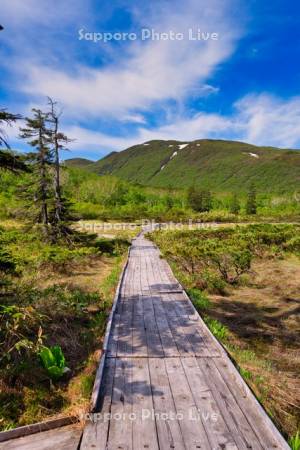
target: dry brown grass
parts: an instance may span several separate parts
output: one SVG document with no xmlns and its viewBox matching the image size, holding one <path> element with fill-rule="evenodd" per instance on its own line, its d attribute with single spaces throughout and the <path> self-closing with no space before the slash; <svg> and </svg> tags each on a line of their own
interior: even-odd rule
<svg viewBox="0 0 300 450">
<path fill-rule="evenodd" d="M 45 273 L 45 271 L 36 274 L 36 280 L 37 286 L 43 288 L 51 286 L 54 284 L 63 285 L 71 289 L 79 288 L 86 292 L 97 292 L 103 281 L 109 274 L 112 268 L 113 263 L 111 259 L 102 255 L 87 258 L 79 263 L 74 264 L 68 269 L 67 273 L 63 273 L 51 272 Z"/>
<path fill-rule="evenodd" d="M 249 382 L 256 394 L 283 432 L 288 435 L 294 434 L 299 427 L 300 421 L 300 305 L 300 260 L 294 257 L 286 259 L 269 259 L 256 261 L 253 265 L 253 271 L 245 286 L 231 287 L 226 296 L 210 296 L 213 306 L 209 314 L 225 324 L 231 332 L 229 349 L 233 357 L 244 370 L 248 371 Z"/>
</svg>

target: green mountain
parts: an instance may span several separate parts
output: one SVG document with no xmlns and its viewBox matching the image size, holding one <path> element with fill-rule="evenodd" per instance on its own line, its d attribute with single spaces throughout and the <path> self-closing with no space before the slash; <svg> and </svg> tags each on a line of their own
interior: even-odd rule
<svg viewBox="0 0 300 450">
<path fill-rule="evenodd" d="M 84 168 L 94 163 L 93 161 L 83 158 L 73 158 L 65 161 L 65 162 L 68 167 L 83 168 Z"/>
<path fill-rule="evenodd" d="M 80 159 L 80 167 L 100 175 L 109 174 L 134 182 L 149 186 L 182 188 L 193 184 L 216 191 L 245 191 L 253 181 L 256 186 L 257 190 L 263 192 L 292 192 L 299 189 L 300 183 L 300 151 L 279 149 L 271 147 L 260 147 L 240 142 L 204 139 L 191 142 L 168 141 L 156 140 L 134 146 L 120 152 L 113 152 L 97 162 L 83 163 Z M 77 166 L 74 160 L 65 161 L 67 165 Z"/>
</svg>

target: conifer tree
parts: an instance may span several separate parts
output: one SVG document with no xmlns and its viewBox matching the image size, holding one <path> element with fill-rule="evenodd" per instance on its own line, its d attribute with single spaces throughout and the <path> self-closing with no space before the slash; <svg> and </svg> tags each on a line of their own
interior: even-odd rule
<svg viewBox="0 0 300 450">
<path fill-rule="evenodd" d="M 187 198 L 189 206 L 195 211 L 200 212 L 206 212 L 211 210 L 212 206 L 212 196 L 210 191 L 208 190 L 202 190 L 196 189 L 194 185 L 188 189 Z"/>
<path fill-rule="evenodd" d="M 233 214 L 238 215 L 240 211 L 240 203 L 238 197 L 236 193 L 234 193 L 231 200 L 230 207 L 230 212 Z"/>
<path fill-rule="evenodd" d="M 257 212 L 257 207 L 256 190 L 255 185 L 252 183 L 250 186 L 247 196 L 246 209 L 246 213 L 249 215 L 255 215 Z"/>
<path fill-rule="evenodd" d="M 5 133 L 1 127 L 0 130 L 0 169 L 8 170 L 15 173 L 21 171 L 27 171 L 29 170 L 25 163 L 23 162 L 21 157 L 8 150 L 10 150 L 10 147 L 8 143 L 6 138 Z M 21 116 L 16 114 L 9 113 L 4 109 L 0 109 L 0 126 L 5 125 L 11 125 L 21 118 Z M 4 147 L 7 150 L 3 150 Z"/>
<path fill-rule="evenodd" d="M 20 138 L 28 140 L 28 142 L 36 151 L 30 155 L 32 163 L 34 180 L 30 187 L 27 185 L 27 194 L 31 195 L 36 212 L 34 219 L 35 224 L 36 223 L 42 224 L 47 235 L 49 236 L 49 227 L 50 223 L 49 208 L 51 198 L 51 194 L 52 187 L 49 167 L 53 164 L 53 160 L 49 146 L 51 141 L 51 133 L 47 125 L 47 121 L 48 115 L 44 113 L 39 109 L 33 108 L 33 117 L 24 119 L 26 120 L 25 127 L 20 129 Z"/>
</svg>

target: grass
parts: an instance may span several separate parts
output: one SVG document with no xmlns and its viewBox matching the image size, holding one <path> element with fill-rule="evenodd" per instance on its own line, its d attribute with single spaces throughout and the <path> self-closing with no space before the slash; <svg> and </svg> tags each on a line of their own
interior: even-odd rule
<svg viewBox="0 0 300 450">
<path fill-rule="evenodd" d="M 196 288 L 192 288 L 187 290 L 187 292 L 192 301 L 193 305 L 194 305 L 198 312 L 209 309 L 211 307 L 211 303 L 207 295 L 202 291 Z"/>
<path fill-rule="evenodd" d="M 292 450 L 300 450 L 300 431 L 297 431 L 297 433 L 289 439 L 289 444 Z"/>
<path fill-rule="evenodd" d="M 208 316 L 204 316 L 204 320 L 206 324 L 215 337 L 222 342 L 225 343 L 227 342 L 228 332 L 228 328 L 225 326 L 219 321 Z"/>
<path fill-rule="evenodd" d="M 193 304 L 199 313 L 201 314 L 205 311 L 209 310 L 211 307 L 211 303 L 207 295 L 203 292 L 195 288 L 187 289 L 187 292 L 192 301 Z M 207 315 L 204 315 L 204 320 L 206 324 L 215 337 L 219 340 L 224 343 L 227 341 L 228 332 L 228 328 L 223 325 L 218 320 L 212 319 Z"/>
</svg>

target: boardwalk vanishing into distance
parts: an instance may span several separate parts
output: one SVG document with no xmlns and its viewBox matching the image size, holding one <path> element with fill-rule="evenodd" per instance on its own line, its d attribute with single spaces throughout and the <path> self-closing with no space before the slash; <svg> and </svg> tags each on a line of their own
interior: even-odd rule
<svg viewBox="0 0 300 450">
<path fill-rule="evenodd" d="M 229 359 L 223 348 L 210 333 L 172 273 L 167 263 L 162 259 L 155 245 L 142 235 L 133 241 L 127 265 L 120 286 L 119 294 L 110 326 L 99 384 L 95 413 L 85 427 L 80 446 L 80 450 L 164 450 L 223 449 L 234 450 L 289 449 L 288 445 L 253 395 Z"/>
</svg>

